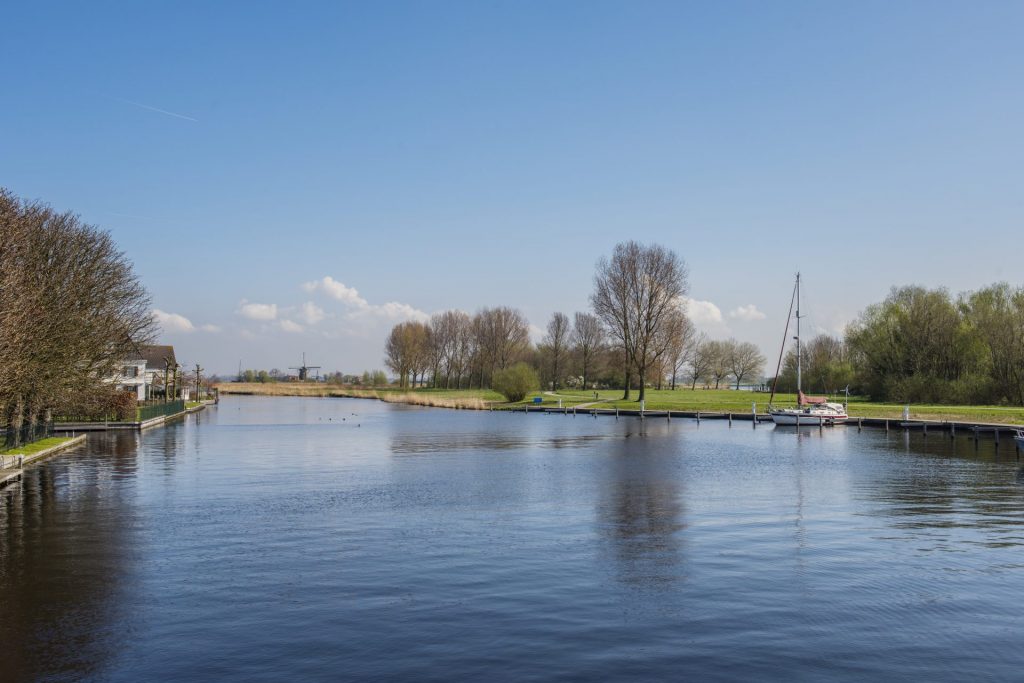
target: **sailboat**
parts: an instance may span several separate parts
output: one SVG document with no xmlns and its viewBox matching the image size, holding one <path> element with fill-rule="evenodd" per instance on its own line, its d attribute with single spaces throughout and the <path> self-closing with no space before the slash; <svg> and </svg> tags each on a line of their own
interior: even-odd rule
<svg viewBox="0 0 1024 683">
<path fill-rule="evenodd" d="M 793 297 L 791 301 L 790 316 L 792 316 L 794 302 L 796 307 L 796 335 L 797 381 L 797 406 L 793 408 L 783 408 L 777 409 L 772 406 L 782 358 L 782 351 L 780 351 L 779 367 L 777 371 L 769 404 L 769 412 L 775 424 L 792 426 L 807 425 L 832 425 L 844 423 L 848 420 L 846 406 L 839 403 L 829 402 L 827 398 L 808 396 L 802 392 L 802 362 L 800 328 L 800 287 L 801 279 L 797 272 Z M 784 334 L 783 349 L 784 351 L 790 317 L 787 317 L 786 330 Z"/>
</svg>

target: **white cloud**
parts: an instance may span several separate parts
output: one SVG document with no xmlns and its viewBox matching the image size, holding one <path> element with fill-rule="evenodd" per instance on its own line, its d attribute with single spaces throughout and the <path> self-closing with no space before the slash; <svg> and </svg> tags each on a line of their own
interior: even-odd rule
<svg viewBox="0 0 1024 683">
<path fill-rule="evenodd" d="M 218 333 L 222 331 L 222 328 L 216 325 L 212 324 L 206 324 L 199 327 L 202 331 L 210 333 Z"/>
<path fill-rule="evenodd" d="M 299 317 L 306 323 L 310 325 L 314 325 L 323 320 L 325 316 L 324 310 L 312 302 L 305 302 L 300 308 Z"/>
<path fill-rule="evenodd" d="M 300 325 L 290 320 L 286 319 L 279 320 L 280 327 L 283 331 L 291 333 L 300 333 L 304 331 L 304 328 Z"/>
<path fill-rule="evenodd" d="M 277 304 L 247 303 L 244 299 L 238 312 L 245 317 L 254 320 L 273 320 L 277 318 Z"/>
<path fill-rule="evenodd" d="M 357 290 L 349 287 L 329 276 L 324 276 L 322 279 L 305 283 L 302 287 L 308 292 L 313 292 L 317 290 L 321 290 L 329 296 L 346 304 L 361 308 L 368 306 L 368 302 L 360 296 Z"/>
<path fill-rule="evenodd" d="M 766 315 L 762 312 L 753 304 L 748 304 L 736 308 L 729 312 L 729 317 L 735 319 L 749 321 L 766 319 Z"/>
<path fill-rule="evenodd" d="M 308 292 L 321 291 L 330 297 L 342 303 L 349 309 L 345 317 L 350 320 L 363 319 L 369 317 L 395 321 L 414 320 L 424 322 L 429 320 L 429 314 L 408 304 L 397 302 L 389 302 L 382 304 L 371 304 L 359 294 L 357 289 L 348 286 L 330 276 L 325 276 L 321 279 L 303 283 L 303 289 Z M 307 323 L 314 324 L 307 318 Z"/>
<path fill-rule="evenodd" d="M 194 332 L 196 328 L 189 319 L 179 314 L 166 312 L 159 309 L 154 309 L 152 314 L 162 328 L 164 332 L 180 332 L 187 333 Z"/>
<path fill-rule="evenodd" d="M 692 321 L 698 325 L 719 324 L 723 322 L 722 312 L 718 306 L 709 301 L 696 300 L 688 297 L 683 297 L 682 302 L 686 309 L 687 314 Z"/>
<path fill-rule="evenodd" d="M 350 315 L 350 317 L 356 317 L 362 314 L 368 314 L 385 319 L 398 321 L 409 320 L 415 320 L 421 322 L 429 321 L 430 315 L 410 305 L 397 302 L 389 302 L 381 305 L 367 305 Z"/>
</svg>

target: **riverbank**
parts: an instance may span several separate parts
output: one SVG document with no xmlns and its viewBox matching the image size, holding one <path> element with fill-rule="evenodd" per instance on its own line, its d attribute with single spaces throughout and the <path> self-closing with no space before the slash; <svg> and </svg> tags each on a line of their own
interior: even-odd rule
<svg viewBox="0 0 1024 683">
<path fill-rule="evenodd" d="M 461 409 L 490 410 L 521 409 L 526 406 L 575 408 L 580 409 L 639 410 L 636 399 L 622 401 L 622 390 L 535 392 L 519 403 L 508 403 L 501 395 L 489 390 L 454 390 L 432 389 L 401 390 L 388 388 L 358 389 L 314 383 L 281 383 L 225 383 L 218 386 L 220 393 L 226 395 L 332 397 L 374 399 L 387 402 Z M 674 390 L 648 390 L 644 408 L 648 411 L 749 415 L 755 407 L 759 414 L 766 413 L 770 394 L 758 392 L 729 390 L 678 388 Z M 984 424 L 1024 425 L 1024 407 L 1001 406 L 910 405 L 911 420 Z M 902 418 L 904 405 L 872 402 L 852 396 L 848 406 L 850 417 L 867 419 L 898 420 Z M 779 406 L 794 405 L 797 397 L 792 394 L 776 394 L 774 401 Z"/>
<path fill-rule="evenodd" d="M 221 395 L 317 397 L 328 398 L 353 398 L 381 400 L 385 402 L 457 409 L 486 410 L 496 406 L 508 405 L 500 394 L 489 390 L 437 390 L 429 389 L 405 390 L 384 388 L 374 389 L 358 389 L 315 383 L 279 383 L 224 383 L 216 386 Z"/>
<path fill-rule="evenodd" d="M 86 440 L 86 434 L 70 437 L 51 437 L 15 448 L 0 451 L 0 486 L 5 485 L 8 481 L 18 478 L 22 473 L 25 466 L 64 451 L 82 443 Z M 16 459 L 21 456 L 21 460 Z"/>
</svg>

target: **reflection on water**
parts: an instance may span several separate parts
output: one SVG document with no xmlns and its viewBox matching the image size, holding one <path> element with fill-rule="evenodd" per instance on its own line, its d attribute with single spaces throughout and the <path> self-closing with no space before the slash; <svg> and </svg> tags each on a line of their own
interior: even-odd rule
<svg viewBox="0 0 1024 683">
<path fill-rule="evenodd" d="M 675 460 L 663 443 L 649 444 L 644 433 L 637 433 L 613 443 L 610 450 L 612 460 L 608 468 L 598 509 L 599 528 L 609 540 L 620 580 L 628 584 L 648 589 L 668 586 L 684 578 L 680 570 L 682 531 L 684 527 L 680 477 L 673 471 Z"/>
<path fill-rule="evenodd" d="M 135 475 L 138 437 L 134 432 L 94 438 L 109 455 L 100 464 L 82 447 L 33 471 L 22 482 L 0 491 L 2 530 L 0 541 L 0 618 L 5 670 L 24 673 L 25 680 L 45 676 L 73 679 L 97 673 L 116 654 L 117 644 L 112 632 L 114 623 L 127 618 L 119 595 L 130 577 L 124 570 L 131 565 L 132 520 L 94 514 L 95 510 L 130 495 L 130 489 L 114 480 Z M 75 467 L 65 466 L 74 458 Z"/>
<path fill-rule="evenodd" d="M 161 430 L 92 436 L 87 446 L 29 469 L 21 482 L 0 492 L 0 642 L 4 655 L 3 680 L 422 680 L 501 679 L 568 680 L 1015 679 L 1024 663 L 1017 636 L 1024 621 L 1012 597 L 1024 589 L 1024 473 L 1013 446 L 968 437 L 848 428 L 797 431 L 687 420 L 598 419 L 425 409 L 354 400 L 237 398 Z"/>
<path fill-rule="evenodd" d="M 445 453 L 464 450 L 480 451 L 485 450 L 515 450 L 527 448 L 580 448 L 589 446 L 606 439 L 608 435 L 586 435 L 539 437 L 535 436 L 510 434 L 454 433 L 446 434 L 440 439 L 437 434 L 417 434 L 399 433 L 391 439 L 391 451 L 396 454 Z"/>
</svg>

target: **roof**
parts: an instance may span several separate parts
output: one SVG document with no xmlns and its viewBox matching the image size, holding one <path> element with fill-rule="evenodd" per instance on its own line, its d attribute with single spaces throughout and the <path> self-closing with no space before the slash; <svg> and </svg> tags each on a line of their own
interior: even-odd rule
<svg viewBox="0 0 1024 683">
<path fill-rule="evenodd" d="M 138 347 L 141 356 L 146 362 L 146 369 L 164 369 L 168 361 L 172 364 L 176 364 L 174 349 L 173 345 L 141 345 Z"/>
</svg>

